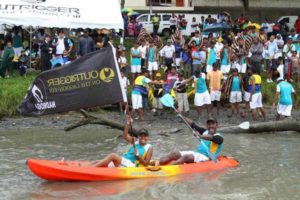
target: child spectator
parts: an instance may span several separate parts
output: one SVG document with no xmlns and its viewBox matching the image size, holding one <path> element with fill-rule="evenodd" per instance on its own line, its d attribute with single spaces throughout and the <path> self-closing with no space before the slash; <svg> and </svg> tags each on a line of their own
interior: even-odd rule
<svg viewBox="0 0 300 200">
<path fill-rule="evenodd" d="M 174 87 L 173 87 L 176 93 L 176 100 L 178 104 L 178 111 L 181 112 L 189 112 L 189 104 L 187 94 L 187 87 L 185 83 L 184 84 L 180 84 L 184 81 L 184 77 L 183 73 L 178 73 L 179 79 L 174 83 Z"/>
<path fill-rule="evenodd" d="M 9 78 L 9 74 L 12 74 L 13 67 L 13 63 L 12 61 L 14 57 L 14 49 L 12 47 L 12 42 L 10 41 L 8 41 L 4 50 L 2 57 L 1 69 L 0 74 L 3 78 Z"/>
<path fill-rule="evenodd" d="M 277 72 L 279 73 L 279 77 L 282 79 L 284 79 L 284 61 L 283 57 L 279 57 L 277 60 L 278 67 L 277 68 Z"/>
<path fill-rule="evenodd" d="M 154 85 L 153 95 L 154 97 L 153 103 L 153 107 L 152 112 L 154 112 L 154 116 L 161 115 L 162 115 L 162 111 L 163 107 L 161 101 L 160 103 L 160 99 L 163 95 L 163 86 L 164 82 L 161 78 L 161 73 L 156 73 L 154 82 L 159 84 Z"/>
<path fill-rule="evenodd" d="M 222 73 L 219 69 L 219 63 L 214 63 L 213 66 L 213 70 L 207 73 L 207 80 L 209 83 L 209 87 L 212 104 L 212 109 L 215 104 L 217 107 L 217 114 L 219 114 L 219 110 L 221 97 L 221 86 L 223 78 L 223 74 Z"/>
<path fill-rule="evenodd" d="M 185 44 L 182 51 L 182 59 L 183 65 L 184 75 L 186 78 L 191 76 L 191 63 L 190 52 L 187 44 Z"/>
<path fill-rule="evenodd" d="M 176 69 L 176 68 L 174 65 L 171 69 L 171 72 L 167 74 L 167 76 L 166 83 L 170 86 L 168 87 L 173 88 L 175 82 L 179 79 L 178 76 Z"/>
<path fill-rule="evenodd" d="M 194 75 L 195 71 L 202 71 L 201 66 L 201 61 L 202 59 L 200 50 L 200 46 L 198 44 L 196 47 L 196 52 L 195 50 L 192 54 L 193 64 L 193 68 L 192 72 Z"/>
<path fill-rule="evenodd" d="M 24 49 L 23 51 L 22 49 L 21 54 L 19 58 L 19 72 L 21 76 L 26 76 L 26 74 L 28 66 L 29 57 L 26 54 Z"/>
<path fill-rule="evenodd" d="M 65 50 L 64 49 L 62 57 L 63 65 L 70 63 L 69 59 L 69 55 L 67 51 Z"/>
<path fill-rule="evenodd" d="M 247 72 L 243 77 L 243 100 L 245 105 L 244 110 L 244 111 L 241 115 L 242 118 L 246 118 L 248 114 L 250 98 L 249 85 L 249 81 L 252 74 L 251 70 L 248 66 L 247 71 Z"/>
<path fill-rule="evenodd" d="M 231 95 L 230 96 L 230 101 L 232 109 L 232 113 L 227 117 L 232 117 L 236 110 L 236 114 L 239 114 L 240 103 L 242 100 L 242 79 L 238 74 L 238 69 L 234 68 L 236 69 L 231 70 L 233 71 L 231 76 L 229 77 L 228 82 L 228 87 L 226 91 L 227 91 L 227 96 Z"/>
</svg>

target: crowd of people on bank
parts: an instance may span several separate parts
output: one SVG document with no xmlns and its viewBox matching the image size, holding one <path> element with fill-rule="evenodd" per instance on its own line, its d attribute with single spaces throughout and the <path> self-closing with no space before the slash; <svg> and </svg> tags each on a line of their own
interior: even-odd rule
<svg viewBox="0 0 300 200">
<path fill-rule="evenodd" d="M 274 103 L 279 102 L 277 108 L 278 114 L 290 117 L 293 103 L 292 93 L 296 94 L 291 83 L 298 84 L 300 73 L 300 16 L 296 21 L 295 28 L 287 31 L 283 25 L 275 24 L 272 28 L 266 21 L 258 28 L 242 15 L 233 24 L 228 14 L 221 13 L 216 20 L 211 17 L 203 18 L 198 23 L 194 18 L 192 25 L 185 23 L 184 15 L 178 16 L 173 14 L 170 20 L 173 33 L 164 45 L 162 40 L 155 32 L 158 28 L 154 27 L 154 33 L 150 34 L 142 28 L 133 46 L 129 51 L 122 45 L 117 47 L 117 59 L 122 73 L 122 84 L 126 93 L 129 85 L 133 86 L 131 97 L 133 113 L 138 112 L 139 118 L 143 119 L 143 109 L 151 108 L 155 115 L 162 113 L 163 106 L 159 100 L 164 94 L 169 93 L 176 99 L 179 112 L 189 112 L 190 107 L 188 98 L 194 96 L 194 104 L 200 117 L 203 108 L 207 108 L 207 115 L 211 118 L 214 108 L 219 113 L 221 99 L 228 98 L 233 110 L 227 115 L 230 117 L 235 114 L 247 117 L 249 106 L 252 111 L 252 116 L 255 121 L 257 113 L 265 119 L 266 117 L 262 102 L 263 97 L 262 88 L 262 74 L 266 73 L 266 82 L 270 83 L 274 81 L 278 82 Z M 70 37 L 66 35 L 63 29 L 59 29 L 55 34 L 46 34 L 43 30 L 39 30 L 34 38 L 33 48 L 39 60 L 39 69 L 43 71 L 55 68 L 68 63 L 72 60 L 85 55 L 100 48 L 109 40 L 107 34 L 98 33 L 95 39 L 91 29 L 78 31 L 76 37 Z M 21 27 L 16 27 L 4 38 L 5 44 L 2 54 L 0 77 L 9 78 L 14 68 L 18 68 L 21 75 L 25 75 L 33 52 L 28 52 L 28 42 L 22 41 L 22 31 Z M 232 29 L 223 31 L 206 33 L 204 30 L 207 25 L 216 22 L 232 24 Z M 191 25 L 194 29 L 190 37 L 184 36 L 184 27 Z M 245 108 L 241 113 L 239 104 L 245 101 Z M 154 22 L 153 27 L 158 25 Z"/>
</svg>

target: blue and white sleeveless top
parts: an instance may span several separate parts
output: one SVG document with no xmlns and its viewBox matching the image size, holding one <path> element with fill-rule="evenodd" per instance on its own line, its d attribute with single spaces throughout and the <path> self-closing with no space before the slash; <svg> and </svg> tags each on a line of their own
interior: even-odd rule
<svg viewBox="0 0 300 200">
<path fill-rule="evenodd" d="M 199 145 L 196 151 L 197 152 L 198 152 L 209 157 L 209 154 L 212 154 L 217 157 L 218 156 L 219 156 L 223 148 L 223 143 L 219 145 L 220 144 L 217 144 L 212 141 L 206 140 L 202 140 Z M 207 135 L 209 134 L 208 130 L 206 130 L 203 134 L 203 135 Z M 215 136 L 217 135 L 222 136 L 220 133 L 216 133 Z"/>
<path fill-rule="evenodd" d="M 152 144 L 147 144 L 143 146 L 138 143 L 140 142 L 136 141 L 135 144 L 135 146 L 137 150 L 139 155 L 141 156 L 144 160 L 146 156 L 149 149 L 150 149 L 151 145 Z M 134 149 L 133 146 L 131 146 L 128 151 L 124 154 L 123 154 L 122 158 L 123 157 L 129 160 L 137 166 L 139 165 L 138 159 L 137 158 L 134 153 Z"/>
</svg>

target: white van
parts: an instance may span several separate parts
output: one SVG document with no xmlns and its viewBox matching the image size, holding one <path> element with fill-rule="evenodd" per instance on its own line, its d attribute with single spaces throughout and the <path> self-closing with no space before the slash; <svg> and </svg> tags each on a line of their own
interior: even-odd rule
<svg viewBox="0 0 300 200">
<path fill-rule="evenodd" d="M 170 36 L 171 32 L 170 28 L 170 24 L 169 19 L 171 18 L 172 14 L 170 13 L 158 13 L 158 17 L 160 18 L 160 24 L 159 28 L 158 33 L 159 34 L 166 36 Z M 186 19 L 188 23 L 187 24 L 186 35 L 191 35 L 191 26 L 192 18 L 195 17 L 197 23 L 200 23 L 201 17 L 202 16 L 204 16 L 205 20 L 208 16 L 208 14 L 187 14 L 181 13 L 183 14 L 176 14 L 178 13 L 174 14 L 178 17 L 180 15 L 185 15 L 185 19 Z M 140 15 L 137 19 L 143 24 L 143 28 L 144 28 L 150 33 L 154 32 L 153 31 L 153 25 L 151 21 L 152 17 L 156 14 L 152 13 L 154 14 L 144 14 Z M 217 15 L 213 14 L 212 13 L 211 17 L 217 19 Z"/>
<path fill-rule="evenodd" d="M 289 30 L 290 30 L 295 27 L 294 26 L 294 25 L 298 17 L 299 16 L 282 16 L 276 21 L 279 23 L 281 23 L 286 22 L 289 28 Z"/>
</svg>

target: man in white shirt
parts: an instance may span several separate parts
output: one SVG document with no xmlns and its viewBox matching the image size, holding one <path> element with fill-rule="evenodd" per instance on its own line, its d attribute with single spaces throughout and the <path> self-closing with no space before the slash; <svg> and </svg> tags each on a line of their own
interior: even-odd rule
<svg viewBox="0 0 300 200">
<path fill-rule="evenodd" d="M 196 23 L 196 18 L 194 17 L 192 18 L 191 27 L 191 35 L 192 37 L 195 36 L 195 31 L 200 29 L 199 28 L 197 21 Z"/>
<path fill-rule="evenodd" d="M 168 39 L 166 47 L 165 45 L 161 51 L 161 55 L 162 54 L 165 60 L 165 65 L 167 66 L 168 70 L 169 71 L 170 71 L 175 58 L 175 48 L 173 44 L 172 46 L 172 42 L 171 39 Z"/>
<path fill-rule="evenodd" d="M 58 38 L 55 38 L 52 43 L 56 50 L 55 52 L 56 56 L 62 56 L 64 51 L 66 50 L 68 53 L 69 55 L 72 50 L 73 46 L 73 42 L 68 38 L 65 35 L 63 29 L 60 29 L 58 33 Z"/>
</svg>

